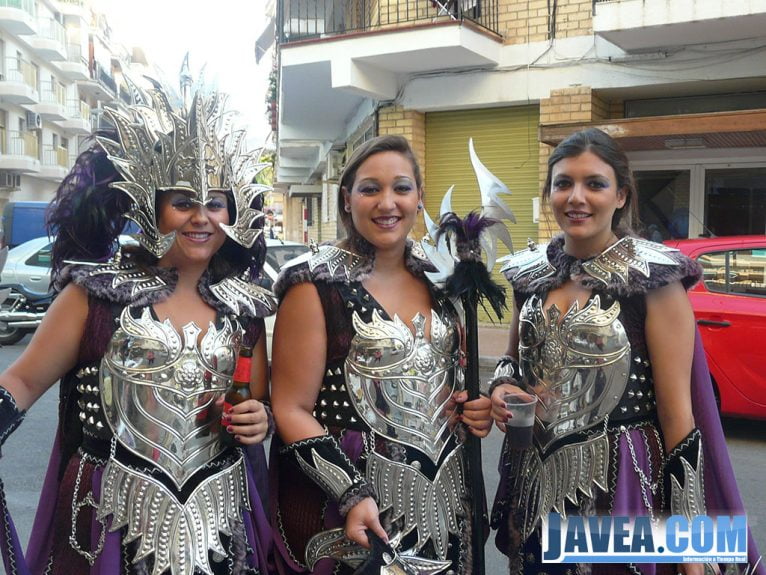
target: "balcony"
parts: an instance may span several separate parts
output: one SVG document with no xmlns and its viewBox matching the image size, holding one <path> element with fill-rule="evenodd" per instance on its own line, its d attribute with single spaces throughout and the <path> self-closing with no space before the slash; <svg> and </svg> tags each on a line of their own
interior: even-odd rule
<svg viewBox="0 0 766 575">
<path fill-rule="evenodd" d="M 742 40 L 750 38 L 762 38 L 766 23 L 766 0 L 756 0 L 745 2 L 711 0 L 595 0 L 593 24 L 595 33 L 628 52 L 650 51 L 665 48 L 703 43 L 714 38 L 716 42 Z"/>
<path fill-rule="evenodd" d="M 84 17 L 86 13 L 83 0 L 59 0 L 56 2 L 58 9 L 58 11 L 65 16 L 71 16 L 80 18 Z"/>
<path fill-rule="evenodd" d="M 67 149 L 60 146 L 56 147 L 52 146 L 43 146 L 42 160 L 39 173 L 39 177 L 54 181 L 60 181 L 65 177 L 69 170 L 69 155 Z"/>
<path fill-rule="evenodd" d="M 66 78 L 71 81 L 79 81 L 89 79 L 88 63 L 86 57 L 83 52 L 82 46 L 78 44 L 67 44 L 67 50 L 66 59 L 57 61 L 52 63 L 60 72 Z"/>
<path fill-rule="evenodd" d="M 41 18 L 38 22 L 38 27 L 37 34 L 24 38 L 41 59 L 50 60 L 52 61 L 66 59 L 67 55 L 66 42 L 66 33 L 62 24 L 50 18 Z"/>
<path fill-rule="evenodd" d="M 110 101 L 115 99 L 117 94 L 117 87 L 115 81 L 107 70 L 97 63 L 96 63 L 91 74 L 86 79 L 78 81 L 78 85 L 83 96 L 88 96 L 101 101 Z"/>
<path fill-rule="evenodd" d="M 35 107 L 35 111 L 41 115 L 45 120 L 56 121 L 68 119 L 66 93 L 64 88 L 59 82 L 45 81 L 43 85 L 41 93 L 40 103 Z"/>
<path fill-rule="evenodd" d="M 466 20 L 495 33 L 498 27 L 498 0 L 341 0 L 281 0 L 278 7 L 279 37 L 280 44 L 311 39 L 394 29 L 413 25 Z"/>
<path fill-rule="evenodd" d="M 5 64 L 5 74 L 0 74 L 0 98 L 13 104 L 22 105 L 37 104 L 39 101 L 39 95 L 37 89 L 37 73 L 33 66 L 27 61 L 16 58 L 7 58 Z"/>
<path fill-rule="evenodd" d="M 32 132 L 7 131 L 7 144 L 4 148 L 6 152 L 0 155 L 0 170 L 10 170 L 22 173 L 40 173 L 39 148 L 37 134 Z"/>
<path fill-rule="evenodd" d="M 89 134 L 91 131 L 91 108 L 87 103 L 77 99 L 69 99 L 67 102 L 67 119 L 57 123 L 62 129 L 74 134 Z"/>
<path fill-rule="evenodd" d="M 280 48 L 279 152 L 281 177 L 290 172 L 290 182 L 302 182 L 319 168 L 318 164 L 309 165 L 318 151 L 327 148 L 344 137 L 348 122 L 368 98 L 375 100 L 393 100 L 409 75 L 436 70 L 445 71 L 480 67 L 489 68 L 498 66 L 503 39 L 494 31 L 498 28 L 498 0 L 279 0 L 277 8 L 277 38 Z M 289 159 L 291 163 L 304 164 L 287 167 L 283 161 Z"/>
<path fill-rule="evenodd" d="M 0 0 L 0 29 L 14 35 L 22 35 L 35 33 L 37 29 L 37 24 L 36 5 L 35 0 Z"/>
</svg>

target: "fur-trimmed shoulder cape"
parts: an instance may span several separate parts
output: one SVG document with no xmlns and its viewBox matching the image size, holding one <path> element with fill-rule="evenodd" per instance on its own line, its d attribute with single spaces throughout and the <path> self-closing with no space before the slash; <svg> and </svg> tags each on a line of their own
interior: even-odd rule
<svg viewBox="0 0 766 575">
<path fill-rule="evenodd" d="M 88 294 L 117 304 L 135 306 L 146 306 L 165 300 L 174 290 L 179 277 L 175 268 L 151 267 L 141 267 L 132 262 L 124 261 L 99 264 L 73 264 L 66 266 L 55 280 L 55 288 L 60 291 L 67 284 L 71 282 L 84 288 Z M 232 313 L 240 317 L 261 318 L 272 315 L 276 310 L 276 300 L 271 292 L 253 283 L 237 277 L 228 277 L 211 285 L 207 272 L 200 278 L 198 289 L 201 296 L 208 305 L 223 313 Z"/>
<path fill-rule="evenodd" d="M 312 247 L 311 251 L 291 260 L 284 265 L 274 286 L 274 293 L 280 301 L 291 286 L 301 283 L 325 282 L 330 283 L 344 283 L 361 282 L 371 273 L 374 265 L 374 254 L 363 256 L 340 248 L 331 244 L 325 244 L 317 247 Z M 405 263 L 408 269 L 417 276 L 426 279 L 425 272 L 437 271 L 419 244 L 408 239 L 405 249 Z"/>
<path fill-rule="evenodd" d="M 505 264 L 500 270 L 512 285 L 515 292 L 528 293 L 553 290 L 571 279 L 589 289 L 604 291 L 619 296 L 633 296 L 679 281 L 688 290 L 701 278 L 702 272 L 700 265 L 677 250 L 657 243 L 629 236 L 624 237 L 597 256 L 583 261 L 564 252 L 564 236 L 560 235 L 553 238 L 545 251 L 534 246 L 505 258 Z"/>
</svg>

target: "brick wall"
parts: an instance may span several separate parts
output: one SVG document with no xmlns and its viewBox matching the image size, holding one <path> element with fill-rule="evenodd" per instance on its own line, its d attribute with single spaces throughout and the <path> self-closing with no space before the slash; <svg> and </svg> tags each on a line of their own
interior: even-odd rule
<svg viewBox="0 0 766 575">
<path fill-rule="evenodd" d="M 567 88 L 552 90 L 549 97 L 540 101 L 540 126 L 550 124 L 581 123 L 602 121 L 611 117 L 618 107 L 598 96 L 589 86 L 579 86 Z M 560 230 L 547 209 L 547 202 L 541 199 L 541 210 L 539 230 L 539 241 L 547 241 Z M 540 186 L 541 192 L 547 175 L 547 162 L 553 147 L 540 142 L 539 161 Z"/>
<path fill-rule="evenodd" d="M 424 183 L 426 182 L 425 163 L 425 114 L 414 110 L 405 110 L 400 106 L 390 106 L 379 110 L 378 117 L 378 135 L 396 134 L 405 136 L 416 154 L 423 178 Z M 414 237 L 422 237 L 426 231 L 422 218 L 419 219 L 413 232 Z"/>
<path fill-rule="evenodd" d="M 499 32 L 503 37 L 506 44 L 519 44 L 543 41 L 550 39 L 551 17 L 548 0 L 499 0 L 498 10 Z M 561 38 L 592 34 L 592 0 L 560 0 L 556 3 L 555 24 L 555 38 Z"/>
</svg>

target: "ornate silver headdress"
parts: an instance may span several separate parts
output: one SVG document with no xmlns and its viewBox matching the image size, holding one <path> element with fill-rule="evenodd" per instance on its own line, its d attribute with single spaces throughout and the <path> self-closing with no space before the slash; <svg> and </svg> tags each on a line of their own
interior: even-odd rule
<svg viewBox="0 0 766 575">
<path fill-rule="evenodd" d="M 144 89 L 129 81 L 134 104 L 128 105 L 118 101 L 105 107 L 104 111 L 117 130 L 117 141 L 101 136 L 96 138 L 124 180 L 110 185 L 127 194 L 134 202 L 126 216 L 137 223 L 143 233 L 136 236 L 140 244 L 159 259 L 169 250 L 175 238 L 175 231 L 164 235 L 158 229 L 155 208 L 155 196 L 158 191 L 179 190 L 190 192 L 194 201 L 204 205 L 210 191 L 231 191 L 234 200 L 236 217 L 234 222 L 221 226 L 228 237 L 247 248 L 251 248 L 261 231 L 251 225 L 265 214 L 250 207 L 255 197 L 272 188 L 253 182 L 254 178 L 266 165 L 258 162 L 258 155 L 244 152 L 245 131 L 233 129 L 233 112 L 225 110 L 227 95 L 214 92 L 207 94 L 197 91 L 188 110 L 174 109 L 162 87 L 153 81 L 153 88 Z"/>
</svg>

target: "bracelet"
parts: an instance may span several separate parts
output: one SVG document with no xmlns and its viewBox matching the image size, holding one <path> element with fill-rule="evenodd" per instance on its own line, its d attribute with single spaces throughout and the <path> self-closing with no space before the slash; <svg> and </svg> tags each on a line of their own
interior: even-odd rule
<svg viewBox="0 0 766 575">
<path fill-rule="evenodd" d="M 488 393 L 491 396 L 494 391 L 499 385 L 508 384 L 517 384 L 521 378 L 521 371 L 517 360 L 509 355 L 505 355 L 500 358 L 496 366 L 494 374 L 489 386 Z"/>
<path fill-rule="evenodd" d="M 265 400 L 261 401 L 267 416 L 267 422 L 268 426 L 266 435 L 264 439 L 271 437 L 275 431 L 275 421 L 273 415 L 272 409 L 269 401 Z"/>
</svg>

